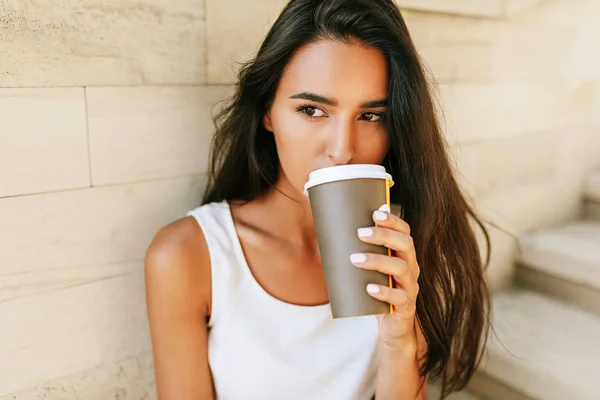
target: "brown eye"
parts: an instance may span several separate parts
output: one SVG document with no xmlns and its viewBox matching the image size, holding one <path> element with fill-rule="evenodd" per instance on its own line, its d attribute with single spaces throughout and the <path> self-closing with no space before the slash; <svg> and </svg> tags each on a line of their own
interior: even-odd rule
<svg viewBox="0 0 600 400">
<path fill-rule="evenodd" d="M 309 115 L 310 116 L 314 116 L 314 115 L 316 112 L 316 108 L 312 107 L 306 107 L 304 110 L 305 114 Z"/>
<path fill-rule="evenodd" d="M 308 106 L 302 106 L 297 109 L 297 111 L 305 115 L 306 117 L 311 118 L 315 118 L 322 117 L 326 116 L 325 112 L 319 108 L 318 107 Z"/>
<path fill-rule="evenodd" d="M 381 121 L 382 117 L 382 114 L 370 112 L 369 112 L 362 114 L 361 118 L 369 122 L 377 122 Z"/>
</svg>

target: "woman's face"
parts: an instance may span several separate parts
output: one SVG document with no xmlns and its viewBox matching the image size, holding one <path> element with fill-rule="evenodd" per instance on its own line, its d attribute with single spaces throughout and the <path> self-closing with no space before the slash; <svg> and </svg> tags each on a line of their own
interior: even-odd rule
<svg viewBox="0 0 600 400">
<path fill-rule="evenodd" d="M 389 150 L 389 135 L 381 118 L 387 109 L 388 68 L 385 56 L 376 49 L 368 48 L 358 42 L 350 44 L 329 40 L 321 40 L 299 49 L 284 70 L 272 104 L 266 113 L 263 122 L 266 129 L 273 132 L 281 165 L 280 182 L 301 193 L 311 171 L 319 168 L 349 164 L 380 164 Z"/>
</svg>

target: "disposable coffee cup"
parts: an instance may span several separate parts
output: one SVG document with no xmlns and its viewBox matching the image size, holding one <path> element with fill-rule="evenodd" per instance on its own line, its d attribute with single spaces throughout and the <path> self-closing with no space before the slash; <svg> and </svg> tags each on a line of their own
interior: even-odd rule
<svg viewBox="0 0 600 400">
<path fill-rule="evenodd" d="M 392 309 L 389 304 L 375 299 L 366 292 L 367 284 L 374 283 L 391 287 L 391 276 L 376 271 L 371 271 L 358 268 L 350 262 L 350 255 L 354 253 L 373 253 L 389 255 L 389 250 L 383 246 L 364 243 L 358 238 L 357 231 L 360 228 L 375 226 L 371 214 L 385 204 L 390 205 L 390 188 L 394 182 L 383 166 L 362 164 L 338 166 L 321 169 L 311 172 L 304 189 L 309 198 L 317 236 L 319 250 L 326 280 L 326 284 L 333 318 L 351 317 L 389 313 Z"/>
</svg>

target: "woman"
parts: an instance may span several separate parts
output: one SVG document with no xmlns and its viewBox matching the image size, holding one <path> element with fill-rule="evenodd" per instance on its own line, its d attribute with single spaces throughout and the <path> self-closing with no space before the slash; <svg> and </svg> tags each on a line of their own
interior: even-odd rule
<svg viewBox="0 0 600 400">
<path fill-rule="evenodd" d="M 235 96 L 217 118 L 212 151 L 212 171 L 203 204 L 186 217 L 159 230 L 146 257 L 147 297 L 159 397 L 164 400 L 209 399 L 426 399 L 426 380 L 440 377 L 444 396 L 465 386 L 477 365 L 487 336 L 486 312 L 489 304 L 482 263 L 471 221 L 481 228 L 489 248 L 487 233 L 460 192 L 451 170 L 424 71 L 399 10 L 391 0 L 292 0 L 271 28 L 256 57 L 241 70 Z M 368 285 L 371 296 L 396 306 L 394 314 L 332 320 L 310 207 L 302 188 L 313 169 L 344 164 L 379 164 L 386 167 L 397 183 L 391 190 L 392 203 L 403 208 L 403 220 L 385 207 L 373 213 L 373 225 L 356 233 L 364 242 L 384 245 L 394 250 L 393 256 L 364 255 L 352 257 L 357 267 L 394 275 L 395 288 Z"/>
</svg>

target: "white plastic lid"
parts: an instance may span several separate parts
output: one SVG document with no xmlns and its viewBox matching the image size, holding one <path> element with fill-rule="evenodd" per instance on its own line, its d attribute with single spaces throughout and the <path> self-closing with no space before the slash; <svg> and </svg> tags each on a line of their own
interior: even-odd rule
<svg viewBox="0 0 600 400">
<path fill-rule="evenodd" d="M 308 189 L 320 185 L 336 181 L 355 179 L 363 179 L 368 178 L 389 180 L 391 182 L 390 187 L 394 184 L 391 174 L 387 173 L 384 167 L 379 165 L 365 164 L 354 164 L 352 165 L 344 165 L 324 168 L 313 171 L 309 175 L 309 181 L 305 184 L 304 191 L 304 195 L 308 194 Z"/>
</svg>

